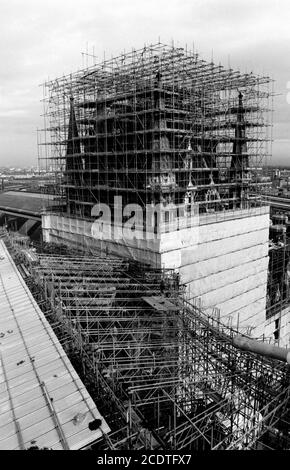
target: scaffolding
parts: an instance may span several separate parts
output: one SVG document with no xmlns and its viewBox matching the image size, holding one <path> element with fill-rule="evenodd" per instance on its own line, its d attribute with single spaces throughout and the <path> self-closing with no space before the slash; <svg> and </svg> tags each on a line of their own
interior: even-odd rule
<svg viewBox="0 0 290 470">
<path fill-rule="evenodd" d="M 274 328 L 269 339 L 277 344 L 289 345 L 289 336 L 287 326 L 287 318 L 290 299 L 290 232 L 289 213 L 286 209 L 282 210 L 275 207 L 271 207 L 271 218 L 269 252 L 268 279 L 267 286 L 266 320 L 272 323 Z"/>
<path fill-rule="evenodd" d="M 173 271 L 151 268 L 135 261 L 115 257 L 105 252 L 88 256 L 66 248 L 46 246 L 33 261 L 22 249 L 23 265 L 28 270 L 27 281 L 60 336 L 75 367 L 82 372 L 100 410 L 112 429 L 110 435 L 96 443 L 97 448 L 204 450 L 208 449 L 289 448 L 289 366 L 281 362 L 238 349 L 232 341 L 238 332 L 220 322 L 215 311 L 210 315 L 187 301 L 178 277 Z M 141 226 L 145 224 L 148 207 L 160 205 L 164 208 L 162 223 L 173 219 L 170 213 L 173 204 L 173 216 L 179 219 L 193 213 L 207 215 L 207 219 L 232 217 L 233 211 L 248 209 L 262 204 L 259 194 L 265 183 L 261 178 L 261 167 L 265 158 L 270 154 L 273 83 L 270 78 L 241 73 L 201 59 L 195 51 L 159 44 L 130 52 L 44 84 L 44 137 L 40 144 L 40 157 L 55 174 L 55 192 L 60 198 L 49 210 L 72 218 L 93 220 L 97 213 L 95 205 L 106 204 L 115 218 L 115 196 L 122 197 L 122 208 L 134 204 L 142 208 Z M 159 221 L 154 217 L 152 224 L 155 230 Z"/>
<path fill-rule="evenodd" d="M 187 301 L 177 274 L 169 270 L 154 269 L 139 263 L 101 254 L 93 258 L 64 247 L 45 245 L 39 253 L 33 252 L 23 243 L 6 239 L 7 244 L 34 295 L 53 327 L 59 339 L 111 429 L 111 433 L 95 442 L 94 449 L 139 449 L 190 450 L 229 449 L 285 449 L 290 447 L 290 397 L 289 364 L 239 349 L 233 344 L 238 331 L 221 323 L 217 315 L 210 315 Z"/>
<path fill-rule="evenodd" d="M 115 195 L 122 197 L 122 205 L 137 204 L 143 208 L 149 205 L 161 204 L 169 209 L 171 202 L 178 208 L 175 217 L 179 218 L 191 211 L 193 205 L 202 213 L 252 207 L 261 204 L 258 194 L 261 186 L 260 171 L 264 158 L 270 154 L 273 83 L 269 77 L 255 76 L 251 73 L 244 74 L 201 59 L 198 54 L 190 50 L 158 43 L 93 65 L 77 72 L 48 82 L 44 84 L 44 134 L 40 142 L 40 158 L 55 175 L 55 186 L 60 202 L 50 209 L 74 217 L 92 219 L 92 208 L 99 203 L 107 204 L 113 211 Z"/>
</svg>

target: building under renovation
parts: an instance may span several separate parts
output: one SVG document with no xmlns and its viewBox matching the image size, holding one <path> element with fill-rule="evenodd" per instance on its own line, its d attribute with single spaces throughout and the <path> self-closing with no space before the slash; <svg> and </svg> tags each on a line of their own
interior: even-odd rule
<svg viewBox="0 0 290 470">
<path fill-rule="evenodd" d="M 223 319 L 257 337 L 263 337 L 266 309 L 269 221 L 269 209 L 260 201 L 259 190 L 263 185 L 259 179 L 259 170 L 270 150 L 271 132 L 272 83 L 269 78 L 245 74 L 202 60 L 194 51 L 158 44 L 91 66 L 74 74 L 56 79 L 44 85 L 45 133 L 41 156 L 49 166 L 54 165 L 59 202 L 46 211 L 42 219 L 44 240 L 84 247 L 92 252 L 100 250 L 150 264 L 154 267 L 176 269 L 186 287 L 189 299 L 209 310 L 216 308 Z"/>
<path fill-rule="evenodd" d="M 0 448 L 25 448 L 36 445 L 52 448 L 128 449 L 133 450 L 290 449 L 290 400 L 288 325 L 283 323 L 283 349 L 276 344 L 281 332 L 277 320 L 280 311 L 275 303 L 278 293 L 286 300 L 288 285 L 279 275 L 277 266 L 288 267 L 279 236 L 287 229 L 273 228 L 269 264 L 269 208 L 259 196 L 264 184 L 259 177 L 261 167 L 270 150 L 272 81 L 268 78 L 245 74 L 203 61 L 194 51 L 158 44 L 101 63 L 44 84 L 45 126 L 40 158 L 55 171 L 54 197 L 46 202 L 42 217 L 43 242 L 32 249 L 28 237 L 9 235 L 5 229 L 1 231 L 0 287 L 7 314 L 1 316 L 2 369 L 6 387 L 0 396 L 7 409 L 0 417 Z M 28 328 L 23 303 L 25 299 L 31 310 L 29 319 L 34 328 Z M 37 395 L 39 411 L 30 398 Z M 18 282 L 11 291 L 12 274 Z M 49 365 L 45 355 L 50 341 Z M 47 343 L 39 343 L 40 334 Z M 24 343 L 19 350 L 19 337 Z"/>
</svg>

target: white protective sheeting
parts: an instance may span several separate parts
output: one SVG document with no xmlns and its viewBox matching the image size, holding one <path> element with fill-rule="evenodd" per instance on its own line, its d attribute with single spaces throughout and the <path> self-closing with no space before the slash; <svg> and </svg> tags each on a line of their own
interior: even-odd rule
<svg viewBox="0 0 290 470">
<path fill-rule="evenodd" d="M 54 241 L 68 240 L 70 244 L 77 242 L 90 247 L 106 248 L 110 251 L 119 255 L 150 263 L 154 266 L 177 269 L 180 273 L 181 279 L 188 287 L 189 297 L 201 299 L 203 306 L 210 308 L 214 307 L 219 308 L 222 317 L 237 317 L 239 311 L 239 321 L 251 327 L 257 328 L 265 322 L 266 291 L 268 260 L 269 215 L 269 206 L 264 206 L 259 208 L 245 209 L 238 209 L 229 212 L 200 215 L 196 225 L 167 233 L 162 233 L 160 239 L 155 241 L 144 241 L 132 240 L 127 246 L 124 241 L 117 244 L 113 240 L 104 242 L 92 238 L 89 223 L 81 220 L 65 218 L 49 214 L 44 216 L 43 224 L 45 236 Z"/>
</svg>

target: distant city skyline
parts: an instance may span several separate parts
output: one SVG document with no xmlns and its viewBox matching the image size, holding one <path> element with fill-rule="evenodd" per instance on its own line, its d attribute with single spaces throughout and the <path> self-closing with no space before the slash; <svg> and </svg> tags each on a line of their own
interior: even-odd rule
<svg viewBox="0 0 290 470">
<path fill-rule="evenodd" d="M 125 0 L 121 2 L 114 0 L 103 2 L 99 0 L 67 1 L 11 0 L 0 4 L 0 22 L 2 38 L 0 49 L 1 68 L 0 75 L 0 166 L 26 166 L 37 165 L 37 128 L 42 128 L 42 89 L 39 85 L 48 79 L 72 72 L 85 65 L 81 52 L 87 50 L 102 60 L 104 56 L 118 55 L 125 50 L 140 48 L 147 44 L 159 42 L 169 43 L 173 40 L 177 46 L 193 45 L 202 58 L 243 71 L 270 76 L 275 80 L 275 92 L 273 124 L 273 159 L 267 162 L 273 165 L 287 165 L 290 160 L 290 98 L 290 67 L 287 59 L 290 55 L 290 3 L 286 0 L 271 1 L 249 0 L 153 0 L 141 1 Z"/>
</svg>

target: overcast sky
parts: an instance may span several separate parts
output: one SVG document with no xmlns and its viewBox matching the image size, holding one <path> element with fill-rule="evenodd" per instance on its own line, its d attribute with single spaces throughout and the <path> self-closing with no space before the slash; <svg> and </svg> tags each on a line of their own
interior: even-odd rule
<svg viewBox="0 0 290 470">
<path fill-rule="evenodd" d="M 276 80 L 275 91 L 280 95 L 275 98 L 273 163 L 290 164 L 290 100 L 287 104 L 287 91 L 290 97 L 290 0 L 76 0 L 0 0 L 0 165 L 28 165 L 37 163 L 37 148 L 36 129 L 42 127 L 41 83 L 47 80 L 75 70 L 83 65 L 82 51 L 93 52 L 101 59 L 105 50 L 107 56 L 117 55 L 125 49 L 140 48 L 147 44 L 159 42 L 169 43 L 173 40 L 178 46 L 193 45 L 204 59 L 211 59 L 213 53 L 214 62 L 244 71 L 270 75 Z"/>
</svg>

